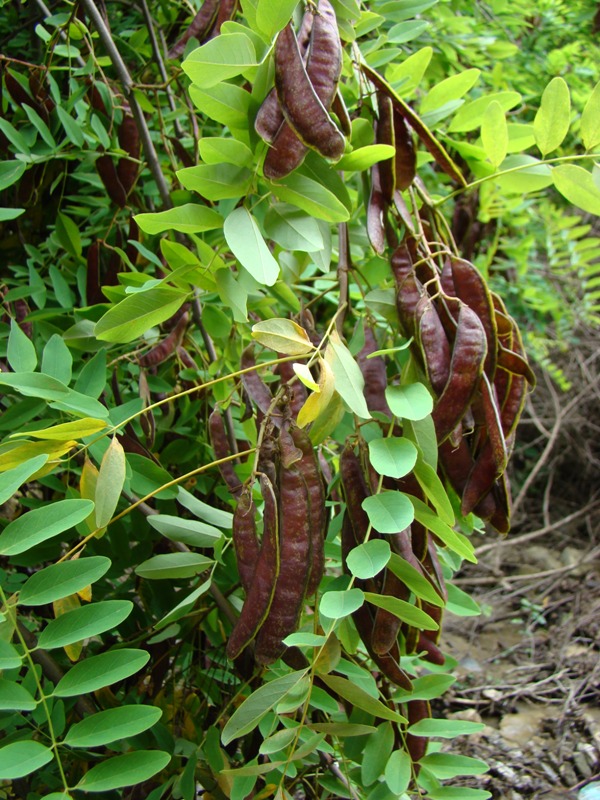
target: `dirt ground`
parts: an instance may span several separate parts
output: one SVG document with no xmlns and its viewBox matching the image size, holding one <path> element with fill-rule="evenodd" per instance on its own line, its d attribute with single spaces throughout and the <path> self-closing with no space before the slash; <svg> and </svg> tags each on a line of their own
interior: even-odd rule
<svg viewBox="0 0 600 800">
<path fill-rule="evenodd" d="M 464 780 L 461 785 L 488 789 L 495 800 L 584 800 L 583 787 L 600 780 L 600 395 L 599 384 L 600 349 L 597 340 L 572 368 L 581 378 L 567 394 L 560 393 L 547 381 L 531 398 L 526 411 L 515 456 L 517 485 L 526 487 L 515 500 L 513 531 L 503 541 L 493 533 L 474 539 L 480 562 L 463 570 L 455 583 L 477 599 L 485 612 L 482 617 L 460 618 L 449 615 L 445 623 L 443 647 L 459 662 L 459 680 L 444 699 L 443 714 L 482 722 L 487 726 L 480 734 L 452 742 L 452 751 L 481 758 L 491 766 L 489 774 Z"/>
</svg>

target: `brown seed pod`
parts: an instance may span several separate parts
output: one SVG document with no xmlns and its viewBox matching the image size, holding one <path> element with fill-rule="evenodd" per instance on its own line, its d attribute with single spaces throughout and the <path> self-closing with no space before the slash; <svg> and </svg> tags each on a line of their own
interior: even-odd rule
<svg viewBox="0 0 600 800">
<path fill-rule="evenodd" d="M 431 717 L 431 709 L 428 701 L 422 700 L 413 700 L 406 703 L 406 715 L 409 721 L 409 725 L 413 725 L 420 721 Z M 427 738 L 406 733 L 406 746 L 413 762 L 417 762 L 425 755 L 427 748 Z M 419 765 L 415 763 L 415 769 Z"/>
<path fill-rule="evenodd" d="M 379 164 L 374 164 L 371 169 L 371 190 L 367 207 L 367 234 L 374 251 L 380 255 L 384 253 L 386 245 L 386 230 L 385 226 L 386 208 L 386 202 L 381 186 L 380 168 Z"/>
<path fill-rule="evenodd" d="M 276 85 L 279 101 L 286 120 L 298 136 L 306 145 L 315 149 L 325 157 L 339 159 L 344 152 L 345 140 L 333 121 L 313 85 L 323 86 L 331 84 L 331 100 L 337 87 L 336 65 L 330 62 L 323 65 L 319 59 L 319 70 L 315 68 L 310 77 L 307 73 L 308 64 L 312 57 L 312 50 L 305 68 L 293 28 L 289 23 L 278 35 L 275 47 L 275 65 Z M 316 25 L 315 20 L 311 37 L 311 49 Z M 326 91 L 322 87 L 321 94 Z M 337 25 L 335 31 L 337 36 Z"/>
<path fill-rule="evenodd" d="M 391 260 L 391 266 L 396 285 L 396 302 L 400 323 L 404 330 L 406 336 L 412 336 L 416 338 L 417 328 L 416 312 L 419 301 L 425 293 L 423 286 L 416 276 L 410 251 L 406 242 L 402 242 L 393 253 Z"/>
<path fill-rule="evenodd" d="M 417 303 L 416 316 L 418 327 L 418 340 L 425 365 L 428 378 L 432 388 L 438 396 L 442 394 L 449 379 L 451 362 L 450 347 L 445 331 L 435 306 L 429 297 L 425 295 Z"/>
<path fill-rule="evenodd" d="M 184 311 L 176 325 L 166 338 L 154 346 L 146 353 L 138 358 L 138 363 L 145 368 L 157 366 L 167 360 L 176 350 L 182 341 L 189 322 L 189 313 Z"/>
<path fill-rule="evenodd" d="M 96 168 L 101 178 L 110 199 L 121 208 L 125 207 L 127 203 L 127 194 L 119 178 L 113 161 L 110 155 L 105 153 L 96 160 Z"/>
<path fill-rule="evenodd" d="M 269 388 L 259 375 L 257 370 L 251 368 L 256 367 L 256 362 L 254 356 L 254 346 L 250 345 L 244 349 L 241 359 L 241 368 L 252 370 L 242 375 L 242 383 L 250 398 L 264 414 L 268 413 L 273 402 L 273 396 Z"/>
<path fill-rule="evenodd" d="M 244 486 L 238 497 L 237 507 L 234 511 L 232 533 L 233 541 L 240 579 L 244 591 L 248 594 L 253 581 L 254 575 L 260 552 L 260 547 L 256 527 L 256 508 L 252 498 L 252 490 Z"/>
<path fill-rule="evenodd" d="M 395 180 L 395 184 L 399 190 L 404 191 L 411 185 L 416 175 L 416 151 L 413 140 L 411 131 L 403 116 L 394 108 L 393 115 L 394 141 L 396 152 L 394 160 Z"/>
<path fill-rule="evenodd" d="M 393 122 L 393 109 L 391 99 L 385 94 L 377 92 L 378 116 L 375 127 L 375 140 L 377 144 L 385 144 L 395 147 L 395 128 Z M 378 167 L 381 191 L 386 204 L 391 204 L 396 186 L 395 157 L 393 156 L 377 163 Z"/>
<path fill-rule="evenodd" d="M 268 477 L 264 473 L 260 478 L 261 492 L 264 500 L 263 533 L 260 551 L 256 561 L 256 565 L 241 613 L 230 635 L 226 650 L 228 658 L 235 660 L 256 635 L 267 616 L 273 599 L 276 583 L 280 568 L 279 549 L 279 528 L 278 505 L 274 487 Z"/>
<path fill-rule="evenodd" d="M 385 398 L 385 391 L 387 387 L 387 374 L 385 361 L 383 356 L 367 357 L 377 351 L 379 347 L 373 330 L 370 326 L 365 324 L 364 329 L 365 344 L 356 357 L 357 361 L 365 382 L 364 393 L 369 411 L 373 412 L 377 411 L 391 418 L 392 414 Z"/>
<path fill-rule="evenodd" d="M 167 59 L 174 59 L 178 58 L 183 54 L 186 44 L 192 37 L 197 39 L 201 43 L 207 39 L 216 22 L 220 6 L 220 0 L 204 0 L 204 2 L 187 29 L 167 54 Z"/>
<path fill-rule="evenodd" d="M 134 118 L 130 114 L 125 113 L 118 131 L 118 136 L 120 147 L 127 152 L 130 158 L 120 158 L 117 165 L 117 174 L 127 196 L 135 184 L 137 178 L 139 166 L 137 162 L 140 156 L 140 141 L 138 129 Z"/>
<path fill-rule="evenodd" d="M 375 614 L 375 618 L 373 627 L 371 645 L 374 652 L 380 655 L 390 652 L 397 640 L 401 624 L 401 620 L 390 611 L 377 607 Z M 408 601 L 410 594 L 410 589 L 388 568 L 386 571 L 382 594 L 398 598 L 404 601 Z"/>
<path fill-rule="evenodd" d="M 220 460 L 225 458 L 231 454 L 229 443 L 222 416 L 219 409 L 215 408 L 209 418 L 209 429 L 210 437 L 216 460 Z M 242 491 L 242 484 L 235 471 L 231 460 L 218 465 L 220 473 L 232 494 L 237 497 Z"/>
</svg>

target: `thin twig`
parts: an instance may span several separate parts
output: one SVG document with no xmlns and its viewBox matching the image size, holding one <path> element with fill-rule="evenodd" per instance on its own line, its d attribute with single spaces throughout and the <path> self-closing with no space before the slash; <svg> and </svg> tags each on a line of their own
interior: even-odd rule
<svg viewBox="0 0 600 800">
<path fill-rule="evenodd" d="M 82 0 L 82 4 L 96 28 L 101 42 L 106 50 L 121 83 L 124 95 L 134 117 L 144 149 L 149 168 L 156 182 L 163 204 L 167 209 L 173 207 L 168 185 L 164 176 L 152 138 L 142 110 L 134 93 L 134 83 L 105 23 L 93 0 Z"/>
</svg>

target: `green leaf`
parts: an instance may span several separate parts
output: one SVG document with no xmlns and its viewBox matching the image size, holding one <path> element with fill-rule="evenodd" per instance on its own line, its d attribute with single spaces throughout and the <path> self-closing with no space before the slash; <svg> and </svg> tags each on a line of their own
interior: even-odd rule
<svg viewBox="0 0 600 800">
<path fill-rule="evenodd" d="M 108 409 L 98 401 L 88 396 L 72 390 L 68 390 L 68 392 L 58 400 L 56 400 L 50 404 L 51 408 L 80 416 L 84 418 L 92 417 L 99 418 L 108 417 L 109 413 Z"/>
<path fill-rule="evenodd" d="M 58 104 L 55 109 L 67 136 L 72 143 L 78 148 L 82 148 L 85 141 L 81 125 L 73 119 L 67 111 L 59 104 Z"/>
<path fill-rule="evenodd" d="M 396 553 L 392 553 L 389 562 L 389 569 L 419 598 L 435 606 L 442 607 L 445 605 L 444 601 L 435 590 L 430 581 L 408 562 Z"/>
<path fill-rule="evenodd" d="M 144 782 L 165 768 L 171 759 L 171 754 L 157 749 L 156 751 L 135 751 L 112 757 L 92 767 L 79 782 L 75 788 L 85 792 L 106 792 L 111 790 Z"/>
<path fill-rule="evenodd" d="M 365 786 L 370 786 L 380 777 L 391 754 L 394 746 L 394 730 L 389 721 L 377 726 L 376 732 L 369 737 L 366 742 L 363 753 L 361 768 L 361 775 L 362 781 Z"/>
<path fill-rule="evenodd" d="M 435 508 L 443 522 L 451 526 L 455 525 L 455 516 L 453 508 L 444 486 L 437 473 L 424 459 L 418 458 L 415 466 L 414 473 L 426 497 Z"/>
<path fill-rule="evenodd" d="M 367 514 L 372 525 L 379 533 L 386 534 L 397 533 L 406 529 L 412 522 L 414 518 L 414 511 L 411 501 L 408 496 L 401 492 L 392 490 L 368 497 L 363 501 L 362 506 Z"/>
<path fill-rule="evenodd" d="M 462 106 L 452 121 L 447 132 L 468 132 L 476 129 L 482 124 L 483 118 L 487 108 L 493 102 L 497 102 L 500 106 L 502 111 L 506 112 L 518 105 L 521 101 L 521 96 L 518 92 L 510 91 L 505 91 L 501 92 L 493 93 L 481 97 Z"/>
<path fill-rule="evenodd" d="M 0 678 L 0 711 L 32 711 L 36 708 L 37 704 L 32 695 L 21 685 L 11 680 Z M 21 661 L 19 658 L 17 666 L 21 666 Z"/>
<path fill-rule="evenodd" d="M 330 619 L 338 619 L 349 615 L 362 606 L 364 602 L 364 593 L 358 587 L 341 591 L 327 591 L 322 596 L 319 605 L 319 612 Z"/>
<path fill-rule="evenodd" d="M 447 583 L 447 589 L 448 593 L 447 610 L 452 613 L 458 616 L 477 616 L 481 615 L 481 608 L 477 602 L 469 595 L 461 589 L 453 584 Z"/>
<path fill-rule="evenodd" d="M 34 509 L 19 517 L 9 524 L 0 535 L 0 554 L 10 556 L 25 552 L 36 545 L 49 539 L 71 528 L 84 520 L 94 508 L 93 502 L 89 500 L 77 499 L 57 501 L 46 506 Z"/>
<path fill-rule="evenodd" d="M 209 88 L 240 74 L 249 68 L 257 65 L 256 53 L 252 40 L 242 32 L 228 33 L 222 33 L 195 50 L 182 62 L 181 67 L 194 84 L 202 88 Z"/>
<path fill-rule="evenodd" d="M 427 674 L 413 680 L 413 687 L 407 698 L 425 700 L 431 700 L 442 696 L 456 681 L 456 677 L 452 675 L 441 673 L 436 674 Z"/>
<path fill-rule="evenodd" d="M 443 80 L 432 87 L 422 100 L 419 109 L 422 115 L 440 108 L 450 102 L 461 98 L 474 86 L 478 79 L 481 71 L 478 69 L 465 69 L 464 71 Z"/>
<path fill-rule="evenodd" d="M 586 150 L 592 150 L 600 144 L 600 82 L 598 82 L 591 94 L 582 113 L 580 127 L 581 137 Z"/>
<path fill-rule="evenodd" d="M 53 334 L 48 341 L 43 350 L 41 370 L 43 373 L 55 378 L 66 385 L 70 383 L 72 375 L 72 364 L 73 360 L 69 349 L 62 338 L 59 334 Z"/>
<path fill-rule="evenodd" d="M 104 420 L 100 420 L 93 418 L 82 418 L 82 419 L 67 423 L 63 423 L 50 427 L 11 434 L 10 439 L 25 437 L 49 441 L 68 441 L 72 439 L 80 439 L 97 433 L 106 428 L 107 424 Z"/>
<path fill-rule="evenodd" d="M 462 775 L 480 775 L 489 771 L 490 767 L 483 761 L 479 759 L 451 753 L 438 753 L 429 754 L 420 759 L 419 763 L 435 776 L 439 780 L 447 780 Z"/>
<path fill-rule="evenodd" d="M 155 630 L 161 630 L 170 624 L 177 621 L 192 609 L 198 599 L 209 590 L 212 582 L 210 577 L 188 595 L 154 625 Z"/>
<path fill-rule="evenodd" d="M 557 190 L 569 201 L 586 212 L 600 216 L 600 190 L 591 173 L 581 167 L 571 164 L 562 164 L 552 168 L 552 179 Z"/>
<path fill-rule="evenodd" d="M 249 147 L 241 141 L 231 138 L 205 136 L 201 138 L 198 144 L 201 160 L 208 164 L 216 164 L 223 163 L 235 164 L 239 166 L 251 167 L 253 160 L 253 154 Z"/>
<path fill-rule="evenodd" d="M 364 395 L 364 378 L 358 365 L 348 349 L 342 342 L 334 328 L 324 356 L 332 369 L 335 380 L 335 388 L 345 402 L 356 415 L 364 419 L 371 418 Z"/>
<path fill-rule="evenodd" d="M 180 552 L 154 556 L 140 564 L 134 571 L 138 576 L 148 579 L 171 579 L 192 577 L 208 569 L 215 561 L 195 553 Z"/>
<path fill-rule="evenodd" d="M 389 42 L 396 44 L 402 44 L 411 41 L 424 33 L 431 24 L 424 20 L 411 20 L 394 24 L 388 32 L 387 37 Z"/>
<path fill-rule="evenodd" d="M 496 168 L 503 162 L 506 157 L 508 149 L 508 132 L 505 114 L 501 106 L 497 101 L 493 101 L 487 107 L 483 115 L 481 130 L 482 143 L 487 157 L 492 164 Z"/>
<path fill-rule="evenodd" d="M 398 386 L 390 386 L 386 388 L 385 395 L 388 404 L 393 414 L 400 419 L 420 420 L 431 414 L 433 407 L 433 399 L 427 387 L 420 383 L 413 383 L 408 385 Z"/>
<path fill-rule="evenodd" d="M 401 796 L 407 789 L 410 783 L 412 772 L 412 762 L 409 754 L 403 750 L 396 750 L 391 755 L 385 767 L 384 774 L 386 784 L 392 793 L 397 796 Z"/>
<path fill-rule="evenodd" d="M 0 670 L 13 669 L 16 667 L 20 667 L 22 663 L 22 658 L 13 645 L 0 639 Z"/>
<path fill-rule="evenodd" d="M 477 563 L 472 544 L 464 535 L 456 532 L 442 520 L 424 503 L 414 496 L 408 495 L 414 507 L 414 515 L 415 519 L 433 533 L 450 549 L 465 559 L 473 563 Z"/>
<path fill-rule="evenodd" d="M 306 681 L 306 670 L 293 672 L 275 679 L 264 684 L 251 694 L 236 710 L 227 722 L 223 730 L 221 739 L 224 746 L 251 731 L 257 726 L 262 718 L 290 692 L 298 690 Z"/>
<path fill-rule="evenodd" d="M 48 459 L 48 454 L 42 454 L 27 460 L 23 463 L 7 471 L 0 475 L 0 505 L 4 504 L 16 491 L 21 485 L 27 481 L 30 477 L 41 469 Z"/>
<path fill-rule="evenodd" d="M 0 375 L 0 385 L 4 384 L 13 388 L 20 393 L 26 396 L 39 397 L 48 401 L 53 401 L 64 400 L 69 391 L 68 387 L 59 381 L 46 375 L 30 372 L 19 372 L 12 373 L 2 372 Z"/>
<path fill-rule="evenodd" d="M 233 84 L 223 83 L 209 89 L 201 90 L 195 85 L 190 86 L 189 91 L 190 97 L 197 109 L 214 121 L 231 129 L 247 130 L 249 123 L 249 112 L 252 100 L 251 93 Z"/>
<path fill-rule="evenodd" d="M 170 515 L 156 514 L 148 518 L 149 525 L 171 540 L 182 543 L 195 548 L 214 547 L 224 536 L 219 529 L 205 523 Z"/>
<path fill-rule="evenodd" d="M 117 506 L 126 477 L 126 462 L 124 448 L 115 436 L 104 454 L 101 462 L 96 484 L 95 497 L 95 512 L 96 526 L 103 529 L 110 521 Z"/>
<path fill-rule="evenodd" d="M 21 372 L 25 373 L 34 371 L 37 364 L 37 356 L 34 345 L 27 335 L 24 333 L 15 320 L 11 320 L 6 356 L 10 366 L 14 372 Z"/>
<path fill-rule="evenodd" d="M 268 182 L 269 189 L 279 199 L 293 205 L 318 219 L 322 219 L 328 222 L 335 223 L 347 221 L 351 214 L 341 200 L 327 188 L 312 178 L 297 172 L 292 173 L 280 182 Z"/>
<path fill-rule="evenodd" d="M 278 0 L 277 4 L 269 0 L 258 0 L 256 7 L 256 23 L 261 32 L 269 39 L 284 28 L 290 20 L 295 8 L 298 4 L 298 0 Z"/>
<path fill-rule="evenodd" d="M 365 592 L 365 599 L 371 604 L 384 609 L 408 624 L 422 630 L 438 630 L 439 626 L 430 616 L 420 609 L 410 603 L 389 595 L 381 595 L 369 592 Z"/>
<path fill-rule="evenodd" d="M 271 286 L 278 280 L 280 270 L 279 265 L 273 256 L 264 239 L 254 218 L 245 207 L 240 207 L 232 211 L 226 219 L 224 225 L 224 233 L 226 241 L 234 255 L 240 263 L 255 279 L 260 285 Z"/>
<path fill-rule="evenodd" d="M 58 211 L 56 222 L 56 233 L 59 241 L 63 248 L 70 254 L 77 259 L 81 257 L 82 253 L 82 243 L 78 227 L 69 217 Z"/>
<path fill-rule="evenodd" d="M 48 623 L 41 633 L 38 639 L 38 646 L 43 649 L 48 650 L 69 645 L 113 629 L 129 616 L 133 608 L 133 602 L 126 600 L 106 600 L 79 607 L 65 613 Z"/>
<path fill-rule="evenodd" d="M 219 228 L 223 226 L 223 217 L 215 210 L 203 205 L 189 203 L 161 212 L 136 214 L 134 218 L 141 230 L 149 234 L 153 235 L 172 230 L 183 233 L 198 233 Z"/>
<path fill-rule="evenodd" d="M 324 247 L 324 240 L 322 231 L 318 221 L 309 215 L 293 206 L 283 203 L 275 203 L 269 208 L 264 221 L 264 228 L 267 236 L 286 250 L 297 250 L 303 252 L 312 252 L 320 250 Z"/>
<path fill-rule="evenodd" d="M 196 517 L 212 525 L 228 530 L 232 529 L 233 519 L 233 514 L 211 506 L 198 499 L 193 495 L 182 487 L 179 487 L 177 501 Z"/>
<path fill-rule="evenodd" d="M 125 705 L 96 713 L 71 726 L 64 740 L 65 746 L 86 748 L 102 746 L 137 735 L 153 726 L 163 716 L 160 708 L 142 705 Z"/>
<path fill-rule="evenodd" d="M 502 164 L 503 171 L 494 177 L 494 182 L 500 189 L 508 194 L 522 194 L 540 190 L 551 185 L 553 181 L 551 167 L 538 159 L 526 154 L 516 154 L 507 157 Z M 513 173 L 508 170 L 515 170 Z"/>
<path fill-rule="evenodd" d="M 110 559 L 103 556 L 93 556 L 50 565 L 32 575 L 23 585 L 19 594 L 19 604 L 31 606 L 45 605 L 78 592 L 97 581 L 107 572 L 111 565 Z"/>
<path fill-rule="evenodd" d="M 403 723 L 407 722 L 406 718 L 383 703 L 374 698 L 356 684 L 351 681 L 341 677 L 328 674 L 320 674 L 320 679 L 342 698 L 348 701 L 354 706 L 372 715 L 377 718 Z"/>
<path fill-rule="evenodd" d="M 264 346 L 286 355 L 299 356 L 307 354 L 314 350 L 314 346 L 303 328 L 293 321 L 283 318 L 274 318 L 252 325 L 252 337 Z"/>
<path fill-rule="evenodd" d="M 93 692 L 129 677 L 143 668 L 150 658 L 150 653 L 142 650 L 124 648 L 119 650 L 114 650 L 90 657 L 74 665 L 60 680 L 55 688 L 54 695 L 58 697 L 72 697 Z"/>
<path fill-rule="evenodd" d="M 119 343 L 128 343 L 138 338 L 151 328 L 163 322 L 174 314 L 188 298 L 188 293 L 172 288 L 164 286 L 158 286 L 145 291 L 129 295 L 115 306 L 107 311 L 95 325 L 95 336 L 100 340 Z"/>
<path fill-rule="evenodd" d="M 434 48 L 427 46 L 410 55 L 398 63 L 392 63 L 389 68 L 387 75 L 388 82 L 392 84 L 404 98 L 408 97 L 419 85 L 431 60 Z"/>
<path fill-rule="evenodd" d="M 237 199 L 243 197 L 248 193 L 251 183 L 252 175 L 247 168 L 229 164 L 202 164 L 182 169 L 175 173 L 184 188 L 197 192 L 203 197 L 209 200 L 216 201 L 224 199 Z"/>
<path fill-rule="evenodd" d="M 25 171 L 27 165 L 23 162 L 18 160 L 12 160 L 8 161 L 0 161 L 0 192 L 17 182 L 21 177 Z"/>
<path fill-rule="evenodd" d="M 433 789 L 428 792 L 428 797 L 432 800 L 487 800 L 493 796 L 488 790 L 473 789 L 464 787 L 442 787 L 437 789 Z"/>
<path fill-rule="evenodd" d="M 379 573 L 387 564 L 390 559 L 391 553 L 391 549 L 389 543 L 385 540 L 377 539 L 373 539 L 355 547 L 351 550 L 347 557 L 347 565 L 352 575 L 360 579 L 368 579 L 373 577 Z"/>
<path fill-rule="evenodd" d="M 376 163 L 380 162 L 393 157 L 395 153 L 395 149 L 392 145 L 378 144 L 361 147 L 343 156 L 335 165 L 336 169 L 346 172 L 361 172 L 368 169 Z"/>
<path fill-rule="evenodd" d="M 53 753 L 51 749 L 36 741 L 25 740 L 12 743 L 0 748 L 0 780 L 12 780 L 20 778 L 35 772 L 53 759 Z"/>
<path fill-rule="evenodd" d="M 22 214 L 26 212 L 24 208 L 0 208 L 0 222 L 10 221 L 15 219 L 22 215 Z"/>
<path fill-rule="evenodd" d="M 536 143 L 543 156 L 555 150 L 563 141 L 568 131 L 570 123 L 570 95 L 568 86 L 562 77 L 554 77 L 543 91 L 540 107 L 534 119 L 533 126 Z"/>
<path fill-rule="evenodd" d="M 408 733 L 417 736 L 445 738 L 453 738 L 464 735 L 472 734 L 483 730 L 486 726 L 482 723 L 479 723 L 461 720 L 447 719 L 424 719 L 408 727 Z"/>
<path fill-rule="evenodd" d="M 376 439 L 369 441 L 369 455 L 371 463 L 379 474 L 395 478 L 402 478 L 411 472 L 417 461 L 417 450 L 415 446 L 410 440 L 403 437 L 390 437 L 388 438 Z"/>
</svg>

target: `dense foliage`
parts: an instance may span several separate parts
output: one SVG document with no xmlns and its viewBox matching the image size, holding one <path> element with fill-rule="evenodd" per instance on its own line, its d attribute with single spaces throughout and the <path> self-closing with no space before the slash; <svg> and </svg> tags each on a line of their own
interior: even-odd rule
<svg viewBox="0 0 600 800">
<path fill-rule="evenodd" d="M 464 3 L 429 0 L 359 3 L 346 0 L 304 8 L 297 0 L 235 2 L 110 4 L 106 13 L 91 0 L 76 5 L 1 5 L 0 221 L 2 260 L 0 503 L 1 507 L 0 774 L 6 796 L 63 799 L 91 792 L 110 798 L 279 797 L 486 798 L 475 777 L 487 768 L 482 761 L 453 754 L 443 741 L 477 730 L 475 723 L 435 718 L 435 702 L 453 682 L 454 661 L 443 652 L 442 613 L 478 614 L 477 605 L 451 582 L 464 559 L 475 561 L 470 535 L 485 524 L 505 532 L 511 515 L 505 468 L 532 373 L 524 353 L 562 378 L 550 360 L 557 340 L 573 343 L 581 325 L 597 324 L 598 246 L 589 220 L 599 213 L 600 85 L 592 86 L 599 50 L 594 41 L 596 4 L 546 0 L 531 18 L 527 2 Z M 292 57 L 301 19 L 334 21 L 325 44 L 342 57 L 315 65 L 322 44 Z M 258 119 L 275 82 L 269 114 L 282 121 L 297 162 L 285 169 Z M 473 775 L 472 789 L 451 787 L 457 775 Z M 291 69 L 301 97 L 290 93 L 285 74 Z"/>
</svg>

